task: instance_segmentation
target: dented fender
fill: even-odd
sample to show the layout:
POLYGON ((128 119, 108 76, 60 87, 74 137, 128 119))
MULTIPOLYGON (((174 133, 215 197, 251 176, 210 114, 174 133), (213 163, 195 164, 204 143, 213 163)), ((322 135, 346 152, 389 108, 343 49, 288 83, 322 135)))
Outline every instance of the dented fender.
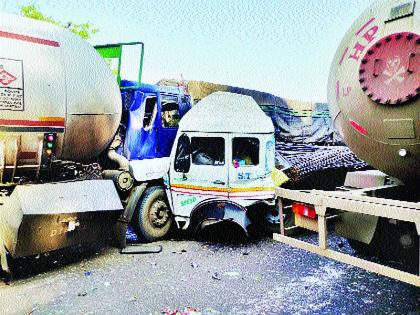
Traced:
POLYGON ((196 231, 201 228, 209 225, 218 223, 223 222, 232 222, 236 224, 247 234, 247 229, 251 222, 247 215, 247 209, 231 201, 210 200, 197 205, 191 213, 191 222, 190 226, 196 231))

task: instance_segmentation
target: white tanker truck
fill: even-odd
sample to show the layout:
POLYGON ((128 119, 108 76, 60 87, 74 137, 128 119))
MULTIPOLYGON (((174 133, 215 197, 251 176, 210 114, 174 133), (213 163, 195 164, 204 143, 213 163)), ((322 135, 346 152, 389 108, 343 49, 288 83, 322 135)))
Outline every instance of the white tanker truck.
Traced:
POLYGON ((0 243, 1 269, 9 271, 6 252, 12 257, 28 256, 76 244, 111 238, 114 226, 122 212, 123 206, 112 180, 103 180, 99 166, 94 161, 109 145, 119 126, 122 111, 120 91, 115 78, 101 57, 87 43, 65 30, 51 25, 13 15, 1 14, 0 21, 0 243), (71 172, 76 180, 68 181, 59 181, 71 172))
MULTIPOLYGON (((319 232, 319 247, 286 236, 288 227, 282 226, 281 233, 274 236, 277 240, 416 285, 420 286, 419 267, 420 204, 419 182, 420 176, 420 99, 420 7, 417 0, 386 0, 376 2, 359 17, 344 37, 333 60, 329 77, 328 96, 335 127, 346 143, 359 157, 386 174, 373 170, 369 171, 348 173, 344 185, 335 191, 297 191, 278 189, 277 193, 280 198, 295 201, 292 208, 297 226, 319 232), (327 249, 327 222, 334 222, 336 233, 346 237, 353 248, 363 255, 374 256, 404 263, 403 271, 327 249), (416 275, 412 274, 414 266, 416 275)), ((279 202, 281 211, 286 211, 279 202)))

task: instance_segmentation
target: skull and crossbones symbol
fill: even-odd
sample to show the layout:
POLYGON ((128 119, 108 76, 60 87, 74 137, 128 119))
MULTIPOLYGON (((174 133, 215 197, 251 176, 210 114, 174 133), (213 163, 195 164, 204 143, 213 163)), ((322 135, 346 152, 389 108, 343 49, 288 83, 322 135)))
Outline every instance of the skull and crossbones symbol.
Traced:
POLYGON ((387 85, 388 85, 395 80, 399 82, 399 83, 403 82, 405 78, 404 78, 403 74, 406 72, 406 68, 403 66, 400 67, 401 63, 401 61, 400 57, 396 56, 397 57, 390 58, 387 60, 386 67, 388 67, 384 70, 383 75, 387 76, 389 78, 383 82, 387 85))

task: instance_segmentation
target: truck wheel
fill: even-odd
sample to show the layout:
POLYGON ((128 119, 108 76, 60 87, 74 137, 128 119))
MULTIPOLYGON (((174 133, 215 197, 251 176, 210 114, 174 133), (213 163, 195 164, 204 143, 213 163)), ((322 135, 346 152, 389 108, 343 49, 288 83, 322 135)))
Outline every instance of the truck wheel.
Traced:
POLYGON ((359 254, 366 257, 370 257, 375 256, 384 261, 392 261, 400 263, 403 270, 414 273, 418 273, 418 264, 419 260, 418 249, 418 238, 416 228, 414 223, 398 221, 392 225, 387 219, 379 218, 378 225, 372 240, 370 244, 367 244, 353 240, 348 240, 351 247, 359 254))
POLYGON ((374 256, 374 251, 373 246, 369 245, 371 244, 366 244, 357 240, 347 239, 348 242, 350 246, 356 253, 357 254, 363 257, 369 257, 374 256))
POLYGON ((138 203, 134 218, 134 226, 138 235, 139 236, 150 242, 157 241, 165 237, 169 232, 173 223, 173 219, 167 200, 164 188, 160 186, 155 186, 147 189, 139 203, 138 203))
POLYGON ((415 224, 410 222, 397 221, 397 224, 392 224, 388 223, 387 236, 383 238, 384 242, 389 246, 383 246, 382 250, 386 259, 395 260, 403 264, 403 270, 413 273, 418 274, 419 259, 418 242, 418 237, 415 224))

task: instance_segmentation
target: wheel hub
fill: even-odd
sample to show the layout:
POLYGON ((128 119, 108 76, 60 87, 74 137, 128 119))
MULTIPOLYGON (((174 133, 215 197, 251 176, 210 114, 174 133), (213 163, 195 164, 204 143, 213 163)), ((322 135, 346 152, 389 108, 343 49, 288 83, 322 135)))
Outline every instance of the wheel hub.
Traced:
POLYGON ((152 206, 150 210, 150 220, 153 225, 157 227, 161 227, 165 226, 169 219, 169 215, 167 206, 166 206, 165 202, 159 200, 155 202, 152 206))
POLYGON ((401 245, 405 248, 411 248, 414 244, 414 242, 412 236, 408 234, 403 234, 402 236, 401 234, 400 241, 401 245))

